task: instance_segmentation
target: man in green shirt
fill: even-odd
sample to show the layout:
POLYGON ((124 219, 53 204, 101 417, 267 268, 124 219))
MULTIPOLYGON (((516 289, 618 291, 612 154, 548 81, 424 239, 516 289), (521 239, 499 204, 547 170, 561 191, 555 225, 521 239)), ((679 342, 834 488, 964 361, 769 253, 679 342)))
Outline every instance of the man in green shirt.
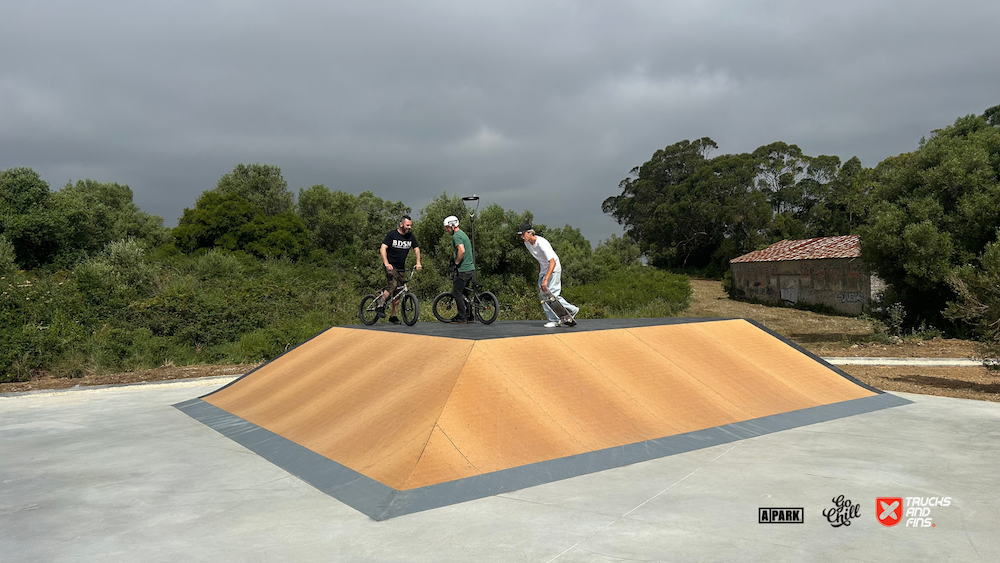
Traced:
POLYGON ((473 251, 469 237, 459 228, 459 219, 455 216, 448 216, 444 221, 444 226, 447 232, 452 235, 452 243, 454 250, 454 257, 449 267, 455 274, 452 295, 458 309, 458 315, 450 322, 454 324, 467 324, 472 316, 472 311, 467 310, 464 294, 465 288, 475 278, 475 271, 473 251))

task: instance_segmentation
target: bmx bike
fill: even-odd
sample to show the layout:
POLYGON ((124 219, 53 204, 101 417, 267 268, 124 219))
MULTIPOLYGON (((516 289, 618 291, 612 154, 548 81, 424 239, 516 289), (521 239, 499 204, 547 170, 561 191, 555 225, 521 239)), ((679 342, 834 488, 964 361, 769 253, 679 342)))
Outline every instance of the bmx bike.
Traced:
MULTIPOLYGON (((392 303, 398 303, 400 307, 400 315, 404 323, 408 326, 412 326, 417 322, 419 315, 419 302, 416 296, 408 290, 408 284, 417 269, 412 267, 409 276, 403 284, 398 287, 394 295, 384 304, 388 307, 392 303)), ((378 321, 377 304, 377 298, 386 289, 382 288, 378 293, 366 295, 362 298, 359 307, 359 318, 364 325, 373 325, 378 321)))
MULTIPOLYGON (((483 286, 474 279, 468 286, 466 290, 468 294, 463 296, 466 306, 466 312, 471 311, 476 319, 485 324, 490 324, 496 320, 499 312, 499 304, 495 295, 488 291, 481 291, 483 286)), ((441 322, 449 323, 458 313, 458 308, 451 291, 445 291, 436 296, 432 304, 433 315, 441 322)))

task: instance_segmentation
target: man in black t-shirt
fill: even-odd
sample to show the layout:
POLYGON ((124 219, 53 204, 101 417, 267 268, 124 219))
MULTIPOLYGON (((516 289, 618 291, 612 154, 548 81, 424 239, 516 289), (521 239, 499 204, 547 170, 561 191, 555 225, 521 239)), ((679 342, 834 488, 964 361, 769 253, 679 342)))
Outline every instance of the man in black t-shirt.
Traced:
MULTIPOLYGON (((398 228, 388 232, 381 245, 380 252, 387 278, 387 286, 378 300, 377 307, 377 313, 379 317, 384 317, 385 302, 405 280, 404 275, 406 258, 411 247, 415 252, 416 258, 416 269, 421 271, 421 256, 418 242, 412 230, 412 220, 407 214, 401 218, 398 228)), ((388 320, 394 324, 399 324, 400 320, 396 317, 397 302, 392 302, 392 313, 388 320)))

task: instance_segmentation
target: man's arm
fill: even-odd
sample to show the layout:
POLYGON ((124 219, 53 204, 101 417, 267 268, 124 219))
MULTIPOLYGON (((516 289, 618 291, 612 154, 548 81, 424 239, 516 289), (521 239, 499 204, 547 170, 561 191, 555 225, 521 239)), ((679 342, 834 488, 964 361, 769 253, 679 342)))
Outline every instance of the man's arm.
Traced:
POLYGON ((421 255, 419 247, 415 247, 417 248, 414 248, 416 259, 416 266, 415 266, 417 270, 422 270, 421 261, 421 255))
POLYGON ((387 250, 388 246, 383 243, 380 248, 380 252, 384 266, 387 270, 393 270, 392 264, 389 264, 387 257, 387 250))
POLYGON ((456 258, 455 263, 460 264, 465 255, 465 251, 464 244, 458 244, 456 248, 456 258))
POLYGON ((555 259, 549 259, 548 266, 547 270, 544 277, 542 281, 541 288, 544 291, 548 291, 547 284, 549 280, 551 275, 554 271, 555 265, 555 259))

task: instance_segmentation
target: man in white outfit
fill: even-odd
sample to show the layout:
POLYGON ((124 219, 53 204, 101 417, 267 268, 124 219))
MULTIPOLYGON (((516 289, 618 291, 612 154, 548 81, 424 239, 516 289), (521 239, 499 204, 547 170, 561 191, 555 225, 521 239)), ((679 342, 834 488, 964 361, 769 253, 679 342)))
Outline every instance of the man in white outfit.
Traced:
POLYGON ((536 235, 530 223, 523 223, 518 231, 527 249, 540 264, 539 281, 539 293, 544 311, 548 321, 544 326, 548 328, 554 328, 561 324, 572 327, 578 323, 574 320, 562 323, 559 318, 544 301, 543 292, 548 291, 556 297, 570 315, 574 317, 579 312, 579 308, 571 304, 560 296, 561 288, 561 264, 550 243, 544 238, 536 235))

